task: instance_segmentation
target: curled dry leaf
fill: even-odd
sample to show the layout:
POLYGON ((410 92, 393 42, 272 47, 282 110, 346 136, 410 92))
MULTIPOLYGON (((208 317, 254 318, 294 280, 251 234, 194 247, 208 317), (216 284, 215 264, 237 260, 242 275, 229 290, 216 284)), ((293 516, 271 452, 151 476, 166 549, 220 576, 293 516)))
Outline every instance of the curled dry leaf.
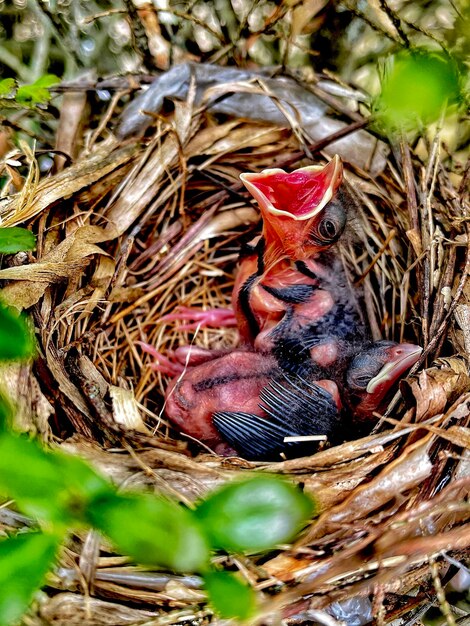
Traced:
POLYGON ((17 281, 6 286, 2 291, 2 298, 6 303, 19 308, 28 308, 37 303, 50 285, 63 281, 68 278, 79 276, 90 262, 93 255, 106 255, 107 253, 95 244, 106 240, 103 230, 95 226, 84 226, 78 228, 57 246, 43 256, 41 260, 33 264, 7 268, 0 271, 0 279, 17 281))
POLYGON ((413 396, 416 403, 416 421, 420 422, 443 412, 448 404, 452 402, 470 388, 470 380, 465 361, 459 357, 440 359, 437 366, 422 371, 412 383, 404 383, 404 389, 413 396))
POLYGON ((379 467, 383 465, 393 458, 394 448, 391 446, 388 448, 376 453, 350 461, 348 464, 330 468, 325 471, 313 473, 309 477, 305 478, 301 477, 304 487, 304 491, 311 494, 318 503, 321 511, 327 511, 344 500, 345 496, 350 493, 367 478, 379 467))
POLYGON ((127 146, 123 148, 117 148, 117 142, 113 140, 105 144, 101 144, 99 149, 94 153, 78 161, 70 167, 55 175, 44 179, 31 187, 27 196, 23 192, 0 201, 0 217, 3 226, 14 226, 31 219, 56 203, 81 191, 119 168, 127 165, 134 155, 134 146, 127 146))

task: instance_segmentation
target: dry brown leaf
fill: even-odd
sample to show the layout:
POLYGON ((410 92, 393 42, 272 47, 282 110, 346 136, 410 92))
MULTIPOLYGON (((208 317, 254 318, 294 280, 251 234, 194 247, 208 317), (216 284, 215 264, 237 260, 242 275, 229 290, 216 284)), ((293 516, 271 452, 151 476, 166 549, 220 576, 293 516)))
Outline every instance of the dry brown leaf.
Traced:
POLYGON ((294 473, 297 471, 329 468, 337 464, 340 465, 345 462, 350 462, 360 457, 383 452, 383 446, 412 431, 413 430, 405 426, 399 430, 390 431, 361 438, 318 452, 307 457, 274 463, 263 463, 260 469, 270 472, 281 473, 294 473))
POLYGON ((215 143, 229 134, 235 128, 240 124, 240 121, 235 119, 227 122, 206 127, 201 129, 188 143, 185 149, 185 154, 188 158, 205 154, 210 154, 209 150, 215 143))
POLYGON ((304 477, 299 477, 302 481, 304 485, 304 491, 312 496, 319 505, 321 511, 325 511, 338 504, 362 482, 371 475, 376 468, 384 464, 393 457, 394 451, 393 446, 375 454, 351 461, 346 465, 337 467, 333 467, 323 472, 314 473, 305 479, 304 477))
POLYGON ((419 259, 422 254, 422 248, 421 235, 415 230, 407 230, 406 234, 412 245, 416 256, 419 259))
POLYGON ((46 361, 53 377, 57 383, 60 390, 68 398, 73 402, 75 408, 85 415, 91 422, 92 420, 89 409, 82 395, 75 385, 71 382, 68 374, 65 368, 63 360, 63 356, 58 354, 55 348, 50 343, 46 352, 46 361))
POLYGON ((209 148, 205 152, 205 154, 221 156, 234 151, 249 147, 263 146, 267 143, 274 143, 280 140, 284 133, 276 127, 259 125, 244 124, 217 141, 209 148))
POLYGON ((466 448, 470 450, 470 428, 461 426, 452 426, 446 430, 447 429, 434 429, 430 427, 431 432, 435 432, 437 434, 441 437, 452 443, 456 446, 466 448))
POLYGON ((462 331, 463 337, 463 353, 468 359, 470 354, 470 305, 466 303, 465 304, 461 303, 463 304, 459 304, 455 307, 454 316, 458 325, 462 331))
POLYGON ((95 226, 84 226, 78 228, 64 240, 42 257, 40 261, 29 265, 7 268, 0 271, 0 278, 26 282, 8 284, 2 291, 2 298, 6 303, 21 309, 28 308, 37 303, 44 293, 48 286, 72 277, 79 277, 85 268, 92 261, 88 257, 95 255, 106 255, 104 251, 94 244, 104 241, 106 237, 103 230, 95 226))
POLYGON ((416 403, 416 421, 420 422, 444 412, 446 406, 470 388, 470 381, 465 364, 461 358, 449 358, 441 361, 442 367, 432 367, 420 373, 417 378, 410 383, 404 383, 414 396, 416 403))
MULTIPOLYGON (((192 117, 190 127, 185 126, 184 115, 178 138, 175 132, 167 129, 158 134, 142 158, 140 166, 128 176, 119 196, 106 213, 108 223, 106 230, 110 238, 117 237, 126 231, 150 205, 156 210, 163 180, 167 174, 177 163, 184 145, 180 141, 181 136, 186 141, 197 129, 201 123, 201 117, 192 117)), ((171 195, 175 195, 181 184, 181 180, 176 181, 174 176, 172 183, 167 182, 166 186, 171 188, 171 195)))
POLYGON ((309 543, 319 536, 335 530, 345 524, 357 522, 373 511, 378 510, 391 500, 403 493, 422 483, 431 473, 432 467, 428 452, 430 436, 407 448, 400 456, 386 466, 375 478, 355 489, 351 495, 338 505, 321 515, 308 534, 301 540, 303 544, 309 543))
POLYGON ((50 284, 60 281, 67 277, 75 275, 83 271, 89 261, 85 259, 81 260, 65 262, 40 262, 29 265, 20 266, 7 268, 0 270, 0 280, 17 280, 35 282, 40 282, 50 284))
POLYGON ((32 185, 27 196, 22 193, 0 201, 0 219, 3 226, 14 226, 32 218, 59 201, 69 197, 86 188, 120 167, 129 163, 135 154, 135 146, 129 146, 119 149, 116 142, 112 140, 107 143, 103 142, 96 152, 78 161, 58 174, 42 180, 37 184, 32 185))
POLYGON ((260 218, 259 213, 256 209, 248 207, 243 207, 217 213, 211 220, 194 238, 194 243, 204 241, 219 236, 224 232, 228 232, 243 225, 247 226, 258 222, 260 218))
MULTIPOLYGON (((80 132, 80 126, 82 122, 83 115, 87 105, 87 95, 86 91, 81 92, 77 91, 63 93, 60 114, 59 123, 56 136, 56 143, 55 148, 75 159, 78 151, 78 139, 80 132)), ((65 157, 56 154, 55 159, 56 171, 61 171, 65 163, 65 157)))

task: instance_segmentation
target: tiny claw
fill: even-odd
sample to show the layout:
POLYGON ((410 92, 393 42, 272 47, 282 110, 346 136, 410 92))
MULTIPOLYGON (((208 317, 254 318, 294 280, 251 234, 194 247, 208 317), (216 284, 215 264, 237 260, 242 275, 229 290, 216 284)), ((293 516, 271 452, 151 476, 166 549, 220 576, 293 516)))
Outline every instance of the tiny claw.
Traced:
POLYGON ((236 320, 234 312, 231 309, 219 308, 204 310, 182 306, 176 308, 174 313, 167 314, 160 318, 160 321, 190 321, 190 323, 180 325, 179 330, 194 330, 199 327, 231 327, 236 326, 236 320))
POLYGON ((150 344, 141 341, 137 341, 136 344, 140 346, 144 352, 152 356, 156 361, 150 364, 150 368, 154 371, 161 372, 159 373, 173 377, 181 374, 184 370, 184 366, 179 362, 174 360, 174 355, 173 351, 169 351, 167 356, 164 355, 157 351, 155 347, 150 344))

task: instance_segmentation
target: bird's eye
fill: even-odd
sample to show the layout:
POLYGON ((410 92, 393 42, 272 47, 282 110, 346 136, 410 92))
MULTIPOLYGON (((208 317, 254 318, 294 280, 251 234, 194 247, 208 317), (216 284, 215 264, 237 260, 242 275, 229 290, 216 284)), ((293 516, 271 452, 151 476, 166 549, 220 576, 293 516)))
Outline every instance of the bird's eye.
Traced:
POLYGON ((318 227, 318 232, 321 237, 326 241, 334 241, 337 235, 338 231, 337 226, 333 220, 326 218, 321 221, 318 227))
POLYGON ((344 229, 346 222, 346 212, 343 206, 336 200, 332 200, 324 209, 320 220, 314 224, 310 232, 310 239, 315 245, 326 246, 335 243, 341 235, 344 229))
POLYGON ((354 377, 354 384, 359 388, 361 388, 365 389, 368 385, 372 377, 373 376, 367 375, 362 375, 354 377))
POLYGON ((338 221, 331 217, 325 217, 311 230, 310 239, 316 244, 321 246, 332 244, 337 241, 343 230, 343 224, 340 224, 338 221))

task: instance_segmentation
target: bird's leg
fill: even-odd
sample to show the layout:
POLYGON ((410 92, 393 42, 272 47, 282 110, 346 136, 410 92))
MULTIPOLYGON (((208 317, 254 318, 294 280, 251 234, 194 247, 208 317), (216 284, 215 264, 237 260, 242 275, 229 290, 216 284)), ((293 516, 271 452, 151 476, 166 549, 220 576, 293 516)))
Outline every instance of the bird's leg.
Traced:
MULTIPOLYGON (((223 355, 227 351, 212 350, 190 345, 180 347, 175 350, 168 350, 165 355, 160 352, 152 345, 141 341, 136 342, 145 352, 153 357, 154 361, 150 366, 153 370, 172 377, 180 375, 188 366, 195 366, 223 355)), ((183 323, 178 326, 178 330, 196 330, 202 327, 229 327, 236 326, 235 314, 232 309, 219 308, 204 310, 182 306, 178 306, 174 312, 161 317, 159 321, 179 321, 183 323)))
POLYGON ((141 347, 144 352, 154 358, 154 362, 151 363, 149 367, 153 370, 161 373, 161 374, 173 377, 180 375, 184 370, 184 365, 175 358, 175 351, 169 350, 166 355, 158 351, 155 347, 148 343, 140 341, 135 342, 141 347))
POLYGON ((142 350, 154 358, 154 362, 150 364, 150 369, 172 377, 178 376, 185 371, 186 367, 193 367, 207 362, 220 357, 227 353, 227 350, 213 350, 191 345, 180 346, 175 350, 168 350, 166 354, 162 354, 152 345, 138 340, 137 344, 142 348, 142 350))
POLYGON ((162 316, 159 321, 178 321, 183 323, 178 326, 178 330, 193 330, 204 327, 232 327, 236 326, 236 319, 233 310, 228 308, 217 308, 205 310, 191 307, 182 306, 178 306, 173 313, 162 316))

